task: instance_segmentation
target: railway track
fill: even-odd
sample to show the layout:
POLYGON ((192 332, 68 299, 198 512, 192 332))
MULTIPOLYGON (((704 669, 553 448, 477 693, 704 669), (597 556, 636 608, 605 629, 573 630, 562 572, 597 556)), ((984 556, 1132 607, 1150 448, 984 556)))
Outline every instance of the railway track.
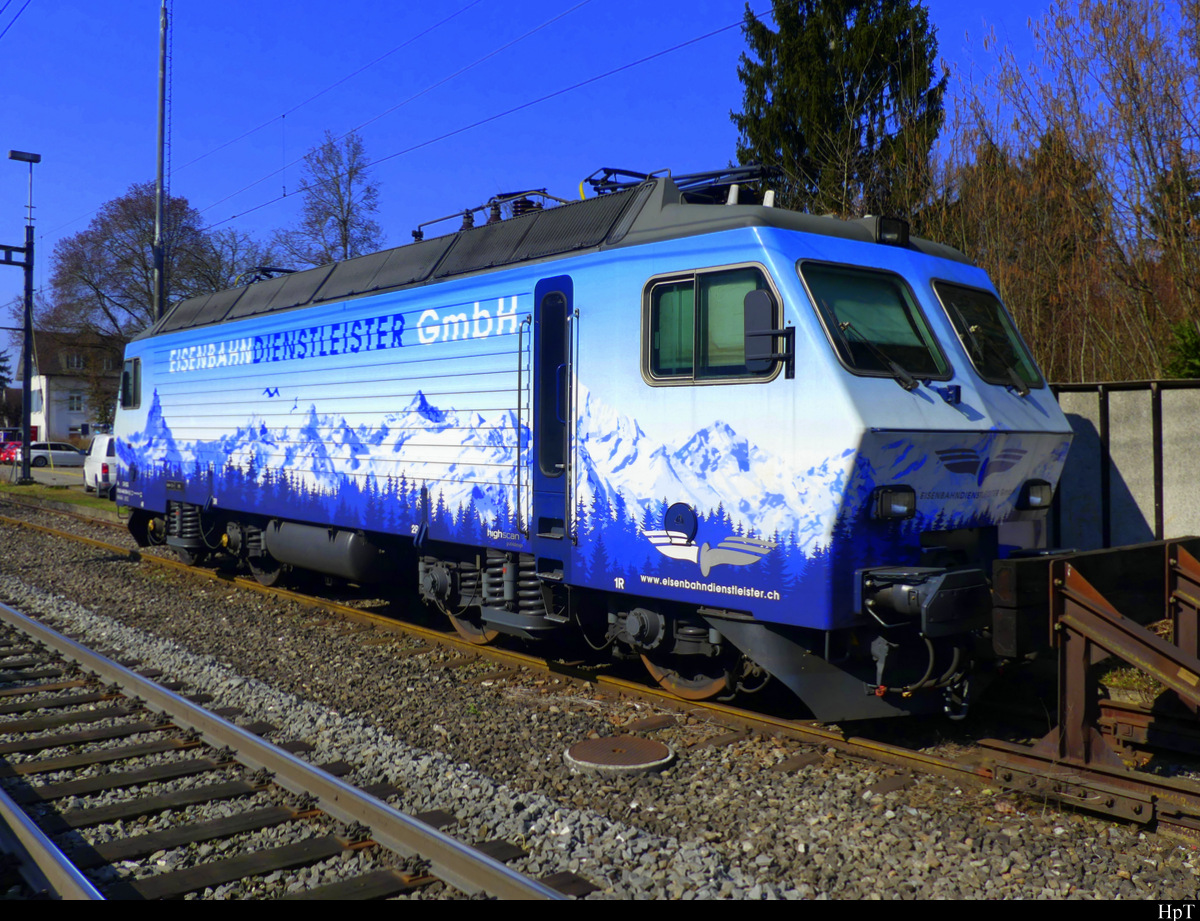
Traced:
MULTIPOLYGON (((956 897, 1190 897, 1200 860, 1189 848, 1131 825, 1094 820, 1074 809, 1054 811, 1044 797, 1004 794, 982 765, 958 757, 974 748, 962 725, 936 721, 882 724, 893 736, 854 740, 832 728, 764 716, 762 724, 740 723, 736 708, 708 708, 663 698, 644 686, 616 694, 622 684, 563 663, 519 664, 512 651, 504 663, 480 659, 454 636, 428 631, 434 642, 370 620, 383 605, 348 598, 373 610, 336 613, 329 599, 285 599, 235 588, 227 575, 178 573, 175 559, 163 568, 131 562, 128 548, 103 550, 5 526, 6 559, 0 577, 5 596, 69 633, 97 637, 148 663, 179 642, 171 670, 259 718, 278 723, 283 712, 298 734, 318 745, 324 759, 360 763, 363 738, 386 747, 369 776, 416 792, 402 800, 413 813, 438 807, 449 788, 479 791, 460 823, 479 841, 502 836, 532 849, 520 866, 536 878, 566 867, 601 885, 604 895, 632 898, 956 897), (658 739, 674 747, 678 761, 660 773, 599 779, 571 774, 563 765, 564 747, 581 738, 615 733, 658 739), (947 780, 917 764, 905 769, 885 760, 889 737, 898 752, 915 745, 956 770, 947 780), (262 690, 226 690, 240 675, 267 683, 262 690), (424 764, 436 766, 439 781, 429 786, 424 764), (356 718, 344 725, 328 707, 356 718)), ((121 541, 89 525, 56 517, 55 525, 110 544, 121 541)))
MULTIPOLYGON (((918 773, 935 774, 963 785, 990 785, 1010 789, 1040 800, 1054 800, 1070 808, 1080 808, 1145 825, 1166 827, 1195 837, 1200 830, 1200 788, 1189 782, 1148 774, 1122 776, 1116 796, 1112 775, 1086 779, 1046 764, 1023 759, 1024 747, 1003 742, 989 742, 966 757, 948 756, 914 749, 893 742, 846 733, 837 727, 783 718, 715 702, 683 701, 653 687, 614 675, 581 670, 571 663, 554 662, 511 649, 476 646, 448 633, 401 621, 327 598, 261 586, 254 580, 186 565, 177 560, 18 519, 0 518, 7 522, 73 540, 80 540, 102 549, 212 580, 231 581, 246 589, 270 595, 280 595, 383 630, 398 631, 452 648, 461 656, 483 656, 504 667, 536 670, 590 683, 610 693, 647 701, 656 707, 706 719, 730 728, 733 739, 738 731, 760 733, 918 773), (1166 805, 1165 811, 1156 808, 1157 802, 1166 805)), ((1123 733, 1122 726, 1146 721, 1146 713, 1128 711, 1112 730, 1128 745, 1146 741, 1150 733, 1123 733)), ((1114 719, 1111 708, 1105 711, 1110 723, 1114 719)))
MULTIPOLYGON (((169 555, 155 554, 18 519, 0 516, 1 521, 71 540, 79 541, 115 554, 128 554, 134 559, 211 580, 231 582, 244 589, 268 595, 286 597, 383 630, 400 632, 449 647, 462 655, 481 656, 502 666, 531 669, 591 683, 611 693, 640 699, 669 710, 708 718, 732 728, 791 738, 811 745, 830 746, 854 756, 867 757, 900 767, 938 774, 964 783, 988 781, 990 774, 975 765, 908 749, 898 745, 856 736, 810 721, 798 721, 772 716, 714 701, 685 701, 639 681, 579 668, 576 663, 557 662, 512 649, 478 645, 462 640, 455 633, 435 630, 323 597, 260 584, 254 580, 207 568, 184 564, 169 555)), ((87 521, 86 515, 74 517, 87 521)))
POLYGON ((85 647, 5 605, 0 605, 0 806, 8 825, 36 857, 37 873, 30 885, 63 898, 178 898, 240 880, 269 877, 355 855, 359 873, 293 893, 298 899, 380 898, 411 892, 441 881, 462 892, 506 898, 557 898, 590 891, 587 882, 567 872, 540 883, 503 865, 524 851, 505 841, 464 842, 439 829, 455 822, 447 810, 409 817, 383 802, 396 791, 385 784, 362 790, 340 779, 352 766, 342 763, 315 766, 303 760, 304 744, 270 744, 261 736, 280 732, 269 724, 236 725, 229 714, 209 711, 150 678, 85 647), (113 834, 89 843, 86 830, 134 827, 168 813, 200 815, 215 804, 222 804, 223 817, 170 823, 141 834, 113 834), (219 857, 158 873, 153 855, 177 849, 219 857), (267 830, 291 842, 277 846, 254 843, 254 835, 267 830), (228 850, 219 843, 242 842, 228 850))

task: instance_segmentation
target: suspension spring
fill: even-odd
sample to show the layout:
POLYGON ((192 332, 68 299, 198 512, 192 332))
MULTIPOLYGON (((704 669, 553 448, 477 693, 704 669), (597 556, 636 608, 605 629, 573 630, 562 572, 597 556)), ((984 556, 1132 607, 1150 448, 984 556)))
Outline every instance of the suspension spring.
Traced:
POLYGON ((518 567, 517 590, 518 612, 536 616, 546 616, 546 611, 541 582, 536 576, 536 563, 534 557, 522 555, 519 560, 518 567))
POLYGON ((503 606, 505 599, 504 584, 506 567, 509 563, 507 554, 502 551, 488 550, 482 582, 483 586, 483 603, 490 606, 503 606))
POLYGON ((168 504, 167 525, 167 536, 198 542, 201 538, 200 511, 198 507, 190 504, 171 500, 168 504))

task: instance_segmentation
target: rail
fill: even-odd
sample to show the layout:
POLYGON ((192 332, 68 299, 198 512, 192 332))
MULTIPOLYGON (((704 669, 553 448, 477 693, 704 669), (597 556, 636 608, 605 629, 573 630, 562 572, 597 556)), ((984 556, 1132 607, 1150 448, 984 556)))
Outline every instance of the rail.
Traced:
POLYGON ((1070 726, 1083 743, 1073 745, 1084 757, 1074 759, 1060 750, 1057 728, 1039 748, 992 740, 980 740, 990 757, 983 763, 944 758, 845 733, 837 728, 759 714, 721 703, 681 701, 656 689, 608 675, 576 675, 569 666, 552 664, 520 652, 490 647, 483 649, 446 634, 394 621, 345 605, 191 567, 174 560, 137 553, 115 545, 15 519, 0 520, 211 579, 229 581, 258 592, 281 595, 387 629, 395 629, 473 654, 483 654, 505 666, 533 668, 587 681, 606 690, 729 725, 781 736, 913 770, 938 774, 962 783, 988 783, 1144 824, 1160 821, 1200 834, 1200 785, 1129 770, 1111 750, 1112 743, 1156 741, 1168 732, 1190 734, 1200 749, 1200 726, 1193 715, 1185 724, 1172 723, 1157 713, 1124 711, 1108 702, 1099 714, 1095 705, 1096 687, 1085 663, 1109 650, 1155 669, 1186 690, 1200 670, 1196 655, 1200 598, 1200 538, 1155 542, 1140 546, 1013 561, 997 585, 998 603, 1010 604, 1018 615, 1040 598, 1042 636, 1061 639, 1076 663, 1063 700, 1076 702, 1062 708, 1059 727, 1070 726), (1176 624, 1176 649, 1142 626, 1153 608, 1159 618, 1166 604, 1176 624), (1061 616, 1049 624, 1045 605, 1053 586, 1061 616), (1085 653, 1079 643, 1093 647, 1085 653))
POLYGON ((9 853, 17 853, 21 874, 26 883, 38 896, 62 900, 105 900, 103 896, 9 796, 0 789, 0 840, 4 845, 3 850, 9 853))
POLYGON ((371 839, 403 856, 418 854, 429 861, 435 876, 467 893, 483 891, 502 899, 564 899, 562 893, 506 867, 503 863, 397 810, 204 709, 11 608, 0 603, 0 623, 11 625, 105 680, 119 683, 127 695, 140 697, 149 709, 167 714, 176 725, 196 731, 210 746, 233 749, 237 760, 248 767, 272 772, 276 784, 294 793, 309 793, 323 812, 347 824, 359 823, 371 829, 371 839))

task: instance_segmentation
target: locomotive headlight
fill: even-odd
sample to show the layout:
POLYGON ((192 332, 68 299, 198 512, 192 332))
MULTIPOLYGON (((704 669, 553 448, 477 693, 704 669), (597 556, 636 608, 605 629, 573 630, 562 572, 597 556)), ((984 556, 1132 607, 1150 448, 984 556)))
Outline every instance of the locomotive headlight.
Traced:
POLYGON ((876 243, 905 247, 909 246, 909 226, 907 222, 899 218, 878 216, 869 216, 861 220, 872 234, 876 243))
POLYGON ((1053 488, 1050 483, 1039 479, 1030 479, 1023 484, 1017 501, 1017 508, 1021 510, 1034 510, 1048 508, 1053 498, 1053 488))
POLYGON ((873 491, 872 499, 873 517, 877 519, 901 520, 910 518, 915 515, 916 498, 915 491, 912 487, 901 485, 886 486, 878 487, 873 491))

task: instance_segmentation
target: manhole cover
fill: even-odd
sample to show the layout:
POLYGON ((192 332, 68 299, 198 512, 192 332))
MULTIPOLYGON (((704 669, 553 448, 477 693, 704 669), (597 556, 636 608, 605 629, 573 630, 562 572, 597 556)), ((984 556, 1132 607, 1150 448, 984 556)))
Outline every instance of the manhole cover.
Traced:
POLYGON ((566 751, 564 757, 567 764, 575 769, 604 773, 648 772, 664 767, 674 759, 674 752, 670 747, 657 741, 635 736, 622 735, 597 739, 588 739, 575 744, 566 751))

